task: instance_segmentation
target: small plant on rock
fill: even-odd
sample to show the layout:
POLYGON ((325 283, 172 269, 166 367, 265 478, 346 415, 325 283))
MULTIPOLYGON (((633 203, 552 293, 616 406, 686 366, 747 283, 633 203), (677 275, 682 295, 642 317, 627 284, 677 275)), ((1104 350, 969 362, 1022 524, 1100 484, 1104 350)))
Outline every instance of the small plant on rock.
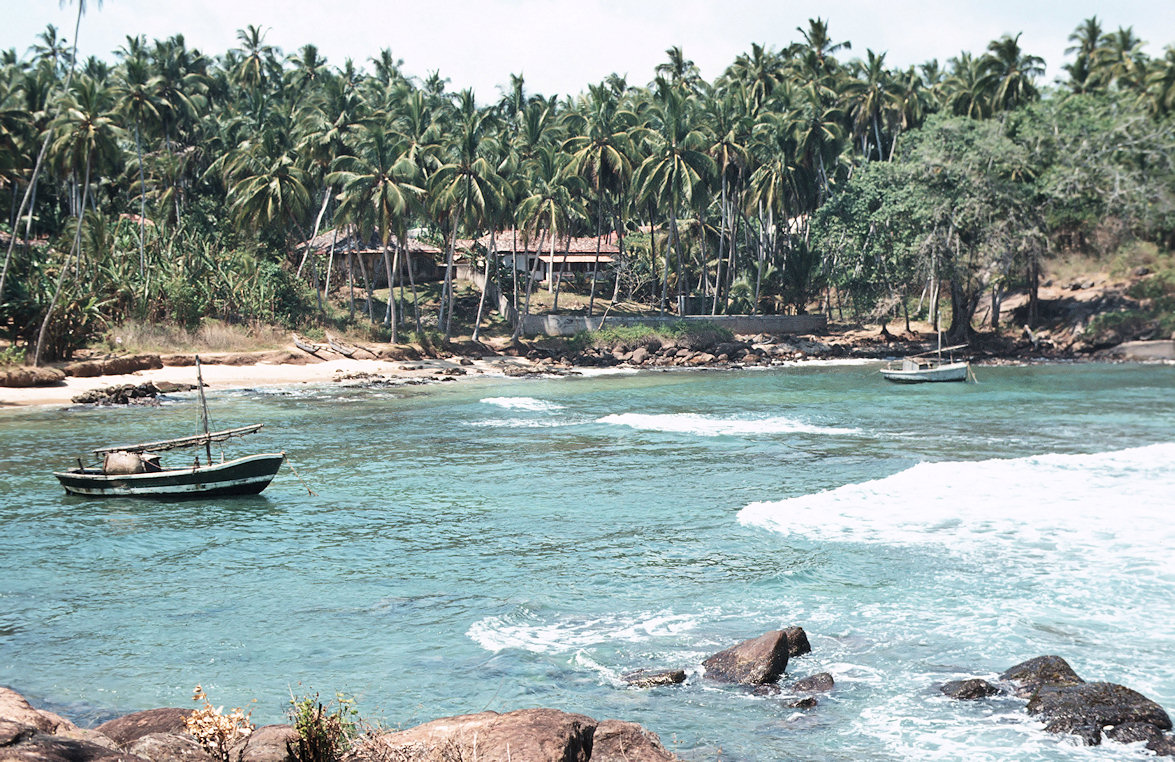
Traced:
POLYGON ((231 747, 240 739, 247 737, 255 727, 250 722, 251 711, 245 714, 240 708, 234 708, 227 714, 223 714, 223 707, 214 708, 201 686, 197 685, 194 690, 193 701, 204 701, 203 707, 194 711, 185 721, 186 730, 212 755, 223 762, 229 762, 231 747))
POLYGON ((289 716, 299 736, 296 746, 288 743, 288 749, 292 757, 299 762, 336 762, 350 746, 351 742, 359 733, 357 711, 354 698, 339 693, 325 705, 321 702, 319 693, 296 697, 291 692, 289 716))

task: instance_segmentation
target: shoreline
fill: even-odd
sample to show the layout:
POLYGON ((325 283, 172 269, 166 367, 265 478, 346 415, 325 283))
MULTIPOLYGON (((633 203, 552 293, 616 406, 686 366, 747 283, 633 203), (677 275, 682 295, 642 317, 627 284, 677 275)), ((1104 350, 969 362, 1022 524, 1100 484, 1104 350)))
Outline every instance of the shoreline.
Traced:
MULTIPOLYGON (((290 387, 307 384, 390 383, 416 384, 482 377, 532 377, 575 374, 598 375, 654 370, 759 370, 777 367, 800 367, 811 364, 868 364, 924 350, 924 339, 882 342, 815 336, 741 337, 740 346, 750 349, 752 359, 683 348, 665 361, 636 359, 637 351, 597 348, 575 353, 563 352, 540 339, 527 345, 507 347, 506 351, 487 345, 453 344, 447 357, 423 357, 390 344, 382 354, 359 359, 328 353, 329 359, 300 352, 294 345, 284 350, 247 353, 207 353, 201 367, 206 388, 212 391, 237 390, 258 387, 290 387)), ((0 412, 35 407, 67 407, 86 403, 73 401, 79 395, 113 387, 146 385, 192 385, 196 382, 193 355, 139 355, 154 360, 150 366, 128 372, 92 375, 68 375, 52 385, 15 387, 0 386, 0 412)), ((1155 362, 1170 364, 1175 356, 1175 341, 1132 342, 1095 353, 1071 356, 1013 352, 977 352, 971 363, 980 366, 1086 362, 1155 362)))

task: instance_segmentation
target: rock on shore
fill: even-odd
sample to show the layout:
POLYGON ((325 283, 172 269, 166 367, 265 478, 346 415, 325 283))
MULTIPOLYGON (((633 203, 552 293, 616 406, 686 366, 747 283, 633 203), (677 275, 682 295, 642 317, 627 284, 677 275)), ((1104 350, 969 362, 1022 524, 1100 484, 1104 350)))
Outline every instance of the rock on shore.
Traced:
MULTIPOLYGON (((657 735, 634 723, 611 719, 599 721, 584 715, 536 707, 505 713, 489 712, 439 719, 407 730, 378 732, 362 737, 343 758, 348 762, 432 762, 439 759, 477 759, 485 762, 545 762, 550 759, 571 762, 672 762, 678 758, 664 748, 657 735)), ((136 712, 104 723, 94 730, 81 729, 68 720, 50 712, 34 709, 24 697, 10 688, 0 687, 0 760, 26 762, 212 762, 218 760, 188 732, 184 721, 192 715, 191 709, 163 708, 136 712)), ((261 726, 227 750, 230 762, 294 762, 289 750, 299 737, 290 725, 261 726)))

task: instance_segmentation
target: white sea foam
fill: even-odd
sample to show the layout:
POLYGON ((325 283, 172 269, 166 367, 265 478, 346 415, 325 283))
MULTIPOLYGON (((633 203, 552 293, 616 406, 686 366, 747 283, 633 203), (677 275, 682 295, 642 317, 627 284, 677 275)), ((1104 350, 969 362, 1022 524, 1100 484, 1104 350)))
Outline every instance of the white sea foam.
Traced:
POLYGON ((694 628, 697 622, 696 617, 665 612, 649 612, 632 616, 611 615, 595 619, 562 618, 552 621, 542 621, 529 611, 518 614, 486 617, 472 624, 466 634, 481 647, 493 652, 514 648, 540 653, 567 653, 602 644, 621 642, 639 643, 680 634, 694 628))
POLYGON ((787 417, 768 417, 762 418, 740 417, 723 417, 689 413, 681 414, 628 414, 613 414, 599 418, 598 423, 619 425, 641 430, 691 434, 702 436, 728 436, 785 434, 792 433, 830 435, 853 435, 861 433, 859 429, 851 428, 822 426, 787 417))
POLYGON ((563 405, 554 402, 528 397, 492 397, 480 399, 480 403, 492 405, 507 409, 540 412, 548 412, 563 409, 563 405))
POLYGON ((1175 563, 1164 549, 1175 545, 1175 523, 1168 520, 1175 488, 1175 442, 1124 450, 1090 454, 1056 454, 972 462, 937 462, 920 464, 892 476, 785 500, 750 504, 737 515, 741 524, 828 541, 869 542, 912 544, 1013 543, 1020 547, 1044 550, 1063 549, 1119 554, 1119 561, 1140 556, 1152 559, 1168 571, 1175 569, 1175 563))
POLYGON ((473 427, 496 428, 537 429, 555 428, 578 425, 578 421, 563 419, 485 419, 476 421, 471 421, 466 424, 473 427))

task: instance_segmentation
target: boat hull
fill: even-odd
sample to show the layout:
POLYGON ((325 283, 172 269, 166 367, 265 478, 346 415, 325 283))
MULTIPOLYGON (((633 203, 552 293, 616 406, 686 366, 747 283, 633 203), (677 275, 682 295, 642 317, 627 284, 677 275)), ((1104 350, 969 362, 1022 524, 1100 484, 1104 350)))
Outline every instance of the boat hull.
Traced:
POLYGON ((964 362, 939 365, 931 368, 901 369, 884 368, 879 371, 886 380, 896 383, 911 384, 933 382, 961 382, 967 379, 969 364, 964 362))
POLYGON ((209 466, 167 469, 160 471, 126 475, 110 475, 102 473, 100 469, 74 469, 54 474, 68 494, 96 497, 118 496, 156 497, 176 499, 256 494, 265 489, 277 473, 285 459, 284 453, 268 453, 245 457, 209 466))

